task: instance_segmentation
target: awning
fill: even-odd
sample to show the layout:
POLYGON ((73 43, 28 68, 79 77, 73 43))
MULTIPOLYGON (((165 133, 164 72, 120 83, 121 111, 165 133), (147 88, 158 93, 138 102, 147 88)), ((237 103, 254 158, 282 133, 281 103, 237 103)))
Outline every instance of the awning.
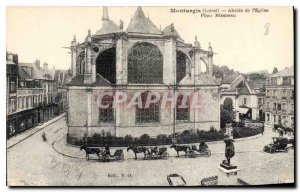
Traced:
POLYGON ((250 109, 248 108, 239 108, 239 113, 243 114, 247 114, 250 109))

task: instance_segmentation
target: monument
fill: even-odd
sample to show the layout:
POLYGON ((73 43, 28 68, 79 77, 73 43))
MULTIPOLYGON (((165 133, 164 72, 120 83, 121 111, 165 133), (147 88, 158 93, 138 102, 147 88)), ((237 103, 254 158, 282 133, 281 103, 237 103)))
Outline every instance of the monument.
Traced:
POLYGON ((225 156, 226 160, 223 160, 221 164, 218 167, 219 171, 218 181, 218 185, 236 185, 237 183, 237 172, 241 170, 240 169, 239 170, 235 164, 234 166, 231 162, 231 159, 235 154, 234 144, 232 143, 235 141, 229 138, 225 138, 224 140, 225 144, 225 156))

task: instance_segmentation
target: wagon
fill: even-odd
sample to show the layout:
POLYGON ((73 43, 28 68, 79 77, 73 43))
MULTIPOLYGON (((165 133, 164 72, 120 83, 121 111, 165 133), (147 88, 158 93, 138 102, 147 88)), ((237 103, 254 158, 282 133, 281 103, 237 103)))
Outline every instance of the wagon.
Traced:
POLYGON ((123 150, 116 150, 114 154, 112 155, 106 154, 104 150, 100 155, 100 161, 123 161, 124 159, 124 155, 123 150))
POLYGON ((190 149, 187 151, 187 155, 192 158, 194 158, 198 155, 200 156, 209 157, 211 156, 211 152, 208 148, 203 151, 199 150, 201 149, 196 149, 198 148, 194 145, 192 145, 190 149))
POLYGON ((145 159, 150 159, 154 160, 155 159, 165 159, 169 157, 169 155, 167 151, 167 148, 165 147, 157 148, 159 147, 153 147, 155 148, 149 149, 148 154, 147 154, 145 159))
POLYGON ((183 177, 175 173, 176 174, 171 174, 167 176, 167 179, 170 186, 185 186, 186 184, 186 182, 183 177))

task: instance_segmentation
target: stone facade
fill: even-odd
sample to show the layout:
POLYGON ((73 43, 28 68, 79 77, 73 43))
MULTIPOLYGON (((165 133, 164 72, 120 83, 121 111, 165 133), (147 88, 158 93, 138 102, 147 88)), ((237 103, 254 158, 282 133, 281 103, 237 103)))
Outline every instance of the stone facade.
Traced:
MULTIPOLYGON (((219 102, 219 84, 211 74, 214 54, 211 46, 206 50, 201 49, 200 44, 195 38, 195 45, 184 43, 173 24, 160 31, 144 14, 140 6, 136 11, 126 31, 123 31, 123 22, 119 26, 109 19, 107 8, 103 8, 102 27, 94 36, 89 31, 84 43, 77 43, 75 36, 71 44, 71 69, 73 78, 68 87, 68 119, 69 135, 73 137, 81 137, 86 134, 90 136, 105 131, 117 136, 129 135, 137 137, 145 133, 154 136, 161 134, 170 134, 187 130, 208 130, 212 127, 219 130, 220 109, 219 102), (98 96, 100 91, 124 92, 130 96, 139 91, 144 92, 149 91, 177 93, 181 91, 187 91, 200 94, 201 109, 189 109, 188 119, 184 121, 176 120, 176 110, 170 107, 163 108, 159 106, 159 120, 155 122, 137 122, 137 115, 136 108, 128 108, 121 105, 111 111, 113 120, 109 122, 102 122, 99 116, 98 96), (136 66, 135 60, 141 65, 146 64, 142 67, 136 66), (144 62, 140 57, 144 57, 149 64, 144 62), (152 68, 158 65, 159 70, 152 68), (149 49, 148 54, 144 49, 149 49), (156 64, 161 62, 162 66, 156 64)), ((128 101, 122 105, 127 105, 128 101)))

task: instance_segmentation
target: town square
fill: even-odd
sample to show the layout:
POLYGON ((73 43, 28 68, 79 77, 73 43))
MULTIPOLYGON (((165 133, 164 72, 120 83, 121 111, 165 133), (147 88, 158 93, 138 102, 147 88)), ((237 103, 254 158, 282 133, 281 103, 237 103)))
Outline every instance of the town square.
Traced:
POLYGON ((8 7, 7 12, 6 89, 7 186, 218 186, 295 186, 295 71, 293 49, 293 7, 201 7, 108 7, 8 7), (20 34, 18 29, 25 25, 32 28, 31 33, 20 34), (33 54, 23 43, 31 39, 33 54), (278 13, 285 13, 285 18, 277 19, 278 13), (64 29, 58 34, 57 27, 64 29), (259 25, 260 30, 252 30, 259 25))

